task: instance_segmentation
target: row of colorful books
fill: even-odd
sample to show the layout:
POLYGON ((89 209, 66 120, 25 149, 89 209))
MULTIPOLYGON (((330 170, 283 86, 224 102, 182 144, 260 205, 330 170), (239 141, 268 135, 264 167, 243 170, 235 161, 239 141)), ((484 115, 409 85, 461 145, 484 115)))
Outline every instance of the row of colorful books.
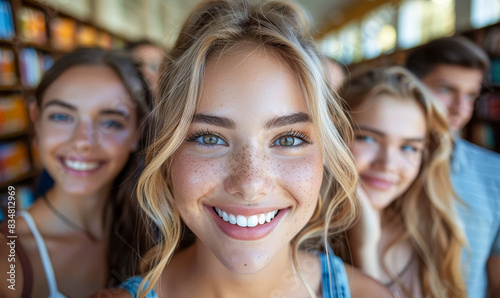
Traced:
POLYGON ((500 95, 498 92, 494 92, 483 97, 478 100, 477 105, 477 114, 481 119, 485 119, 493 121, 500 123, 500 95))
POLYGON ((17 95, 12 96, 0 97, 0 138, 17 133, 22 133, 28 131, 29 124, 27 112, 27 107, 24 99, 17 95))
POLYGON ((0 144, 0 183, 5 183, 17 178, 28 174, 32 170, 30 160, 28 148, 26 142, 21 141, 17 141, 12 143, 0 144))
POLYGON ((44 72, 50 68, 55 60, 50 55, 43 53, 39 51, 34 48, 23 48, 19 53, 19 57, 21 76, 22 81, 24 86, 35 87, 39 82, 44 72))

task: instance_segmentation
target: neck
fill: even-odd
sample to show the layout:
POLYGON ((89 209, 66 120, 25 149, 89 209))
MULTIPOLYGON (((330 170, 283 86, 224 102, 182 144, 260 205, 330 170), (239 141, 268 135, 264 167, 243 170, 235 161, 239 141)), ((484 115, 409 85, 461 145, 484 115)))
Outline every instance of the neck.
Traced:
MULTIPOLYGON (((104 216, 105 209, 110 193, 109 188, 100 191, 93 194, 83 195, 77 195, 69 193, 57 184, 55 184, 53 188, 48 191, 45 196, 51 205, 74 224, 86 231, 93 239, 103 239, 106 234, 106 228, 109 223, 103 221, 106 219, 110 219, 112 216, 104 216)), ((72 227, 64 226, 65 230, 72 229, 72 227)))
MULTIPOLYGON (((188 286, 182 294, 194 297, 199 294, 205 297, 265 297, 271 296, 275 293, 279 293, 281 297, 286 297, 293 296, 297 293, 306 291, 305 287, 293 266, 292 259, 292 249, 291 245, 287 245, 271 260, 267 266, 256 272, 243 274, 233 272, 226 268, 209 249, 201 241, 197 240, 193 245, 178 253, 167 267, 168 273, 163 277, 167 279, 164 284, 168 285, 166 291, 172 292, 179 280, 190 280, 189 285, 197 285, 196 287, 188 286), (292 288, 293 292, 288 293, 292 288), (207 278, 208 275, 213 278, 207 278), (172 276, 174 273, 176 277, 172 276)), ((309 271, 304 273, 308 275, 309 271)))

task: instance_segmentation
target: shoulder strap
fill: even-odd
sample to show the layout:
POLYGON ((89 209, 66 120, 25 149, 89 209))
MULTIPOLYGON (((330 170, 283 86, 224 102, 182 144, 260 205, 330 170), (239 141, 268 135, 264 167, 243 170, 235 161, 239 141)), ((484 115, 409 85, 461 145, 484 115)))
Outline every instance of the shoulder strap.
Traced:
POLYGON ((57 286, 54 272, 46 246, 42 236, 40 234, 32 217, 26 210, 19 211, 19 216, 24 218, 28 226, 36 241, 39 252, 44 269, 46 275, 49 288, 51 294, 54 293, 59 293, 57 286))
MULTIPOLYGON (((33 286, 33 270, 29 258, 22 245, 20 241, 16 242, 15 250, 23 271, 23 281, 22 298, 27 298, 31 297, 32 290, 33 286)), ((0 232, 6 236, 9 234, 6 223, 5 224, 0 225, 0 232)))
POLYGON ((344 265, 342 260, 338 257, 330 250, 327 257, 327 255, 323 253, 319 254, 322 270, 322 278, 323 298, 346 298, 351 297, 350 292, 348 280, 344 265))

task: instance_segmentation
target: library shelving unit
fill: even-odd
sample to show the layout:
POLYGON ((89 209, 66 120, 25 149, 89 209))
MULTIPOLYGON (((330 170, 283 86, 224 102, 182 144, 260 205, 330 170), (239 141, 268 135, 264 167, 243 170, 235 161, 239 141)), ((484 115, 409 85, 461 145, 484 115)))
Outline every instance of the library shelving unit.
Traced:
POLYGON ((28 115, 28 104, 33 98, 34 91, 44 71, 48 69, 58 57, 78 47, 122 48, 128 43, 127 39, 111 33, 97 25, 85 20, 79 20, 42 3, 32 0, 0 0, 0 208, 0 222, 4 217, 8 186, 15 186, 17 207, 24 208, 31 204, 33 200, 33 190, 35 179, 40 173, 40 164, 37 153, 32 141, 33 131, 28 115))

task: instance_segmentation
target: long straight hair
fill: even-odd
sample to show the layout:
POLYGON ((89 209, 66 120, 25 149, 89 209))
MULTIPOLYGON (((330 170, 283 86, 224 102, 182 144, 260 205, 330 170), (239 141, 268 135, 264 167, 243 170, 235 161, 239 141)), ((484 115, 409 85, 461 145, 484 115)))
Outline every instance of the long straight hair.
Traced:
MULTIPOLYGON (((356 202, 355 193, 358 176, 346 141, 352 140, 352 132, 348 118, 339 101, 335 98, 324 75, 323 65, 309 31, 309 25, 301 9, 289 1, 268 1, 256 3, 244 0, 240 1, 215 0, 202 2, 190 15, 184 25, 177 41, 166 60, 165 70, 161 75, 158 96, 151 116, 152 126, 150 144, 146 152, 146 167, 139 180, 138 197, 140 205, 159 228, 160 235, 156 252, 151 254, 151 267, 140 287, 139 297, 143 297, 155 284, 177 248, 182 234, 182 222, 174 203, 172 188, 172 163, 176 151, 184 140, 198 105, 207 60, 242 43, 249 43, 276 53, 295 73, 316 132, 324 161, 324 179, 322 195, 318 194, 318 210, 309 223, 293 241, 293 262, 301 278, 305 282, 297 263, 297 249, 308 240, 315 240, 316 246, 328 247, 329 236, 345 230, 354 221, 356 214, 356 202)), ((313 298, 315 292, 305 283, 313 298)))
MULTIPOLYGON (((381 95, 387 95, 400 100, 407 100, 416 101, 423 109, 427 126, 426 143, 420 170, 414 181, 403 194, 387 207, 400 217, 404 223, 404 232, 396 236, 394 240, 383 253, 382 260, 390 248, 399 243, 409 240, 417 253, 420 266, 421 285, 424 297, 465 297, 466 293, 461 270, 461 255, 462 249, 465 244, 465 238, 462 230, 458 223, 458 217, 454 205, 461 202, 453 190, 450 180, 449 164, 452 148, 452 137, 442 108, 430 92, 415 76, 405 69, 400 67, 391 67, 384 69, 372 69, 353 75, 349 88, 345 93, 345 99, 351 113, 356 113, 356 108, 366 101, 375 101, 381 95)), ((387 270, 387 266, 383 264, 387 274, 401 286, 407 296, 411 296, 407 287, 403 284, 398 276, 394 276, 387 270)))
POLYGON ((114 180, 110 195, 103 213, 103 218, 106 214, 110 207, 112 216, 111 232, 109 237, 110 245, 107 259, 110 272, 110 286, 116 285, 135 273, 140 263, 139 256, 148 249, 147 238, 143 237, 147 219, 137 205, 136 188, 138 178, 144 163, 144 158, 141 152, 145 145, 145 118, 150 112, 152 105, 152 97, 148 86, 139 69, 139 63, 130 55, 124 52, 110 51, 94 48, 81 48, 65 55, 55 62, 53 66, 45 73, 35 92, 35 98, 38 109, 42 108, 42 101, 45 91, 50 87, 52 83, 69 69, 76 66, 104 66, 109 68, 118 75, 129 94, 131 100, 134 104, 137 113, 138 133, 143 136, 136 151, 130 154, 125 166, 114 180))

